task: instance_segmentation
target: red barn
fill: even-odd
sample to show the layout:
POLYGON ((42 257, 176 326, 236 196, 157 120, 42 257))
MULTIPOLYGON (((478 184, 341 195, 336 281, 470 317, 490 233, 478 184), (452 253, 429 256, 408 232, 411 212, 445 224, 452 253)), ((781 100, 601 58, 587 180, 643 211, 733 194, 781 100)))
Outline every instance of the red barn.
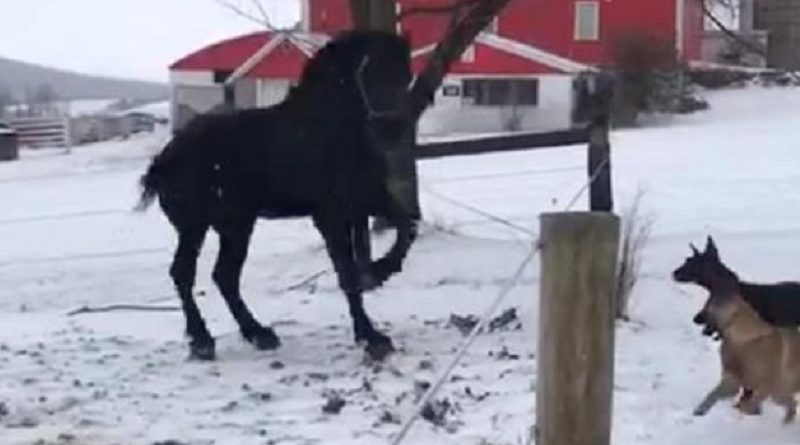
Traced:
MULTIPOLYGON (((698 0, 511 0, 510 4, 454 66, 420 125, 421 133, 485 132, 515 129, 552 130, 573 126, 573 83, 576 73, 611 64, 610 51, 618 39, 639 36, 656 37, 671 43, 684 60, 699 59, 703 28, 702 12, 698 0)), ((301 31, 290 35, 258 33, 227 40, 200 50, 181 59, 170 67, 174 94, 174 112, 177 126, 192 112, 204 112, 222 101, 221 81, 239 68, 243 75, 236 88, 237 104, 245 107, 270 105, 280 100, 300 72, 303 62, 335 32, 351 27, 347 0, 302 0, 301 31)), ((398 23, 398 30, 409 35, 412 41, 415 68, 419 69, 445 30, 447 17, 441 15, 411 14, 398 23)), ((398 14, 422 6, 450 5, 453 0, 397 0, 398 14)))

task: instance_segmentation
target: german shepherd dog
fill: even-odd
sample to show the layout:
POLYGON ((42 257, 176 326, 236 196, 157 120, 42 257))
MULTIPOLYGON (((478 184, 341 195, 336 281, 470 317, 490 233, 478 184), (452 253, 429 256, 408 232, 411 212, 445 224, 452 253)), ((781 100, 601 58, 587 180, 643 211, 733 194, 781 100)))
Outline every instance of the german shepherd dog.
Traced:
MULTIPOLYGON (((686 259, 684 263, 673 272, 674 279, 680 283, 694 283, 713 293, 714 287, 718 281, 733 278, 738 282, 741 297, 754 309, 763 320, 772 325, 783 327, 795 327, 800 326, 800 283, 792 282, 785 282, 773 284, 757 284, 745 282, 738 279, 737 275, 720 260, 719 253, 713 238, 708 236, 704 253, 700 252, 695 246, 690 244, 692 255, 686 259)), ((695 323, 704 326, 704 334, 713 335, 717 331, 712 324, 708 323, 705 311, 701 310, 693 319, 695 323)))
POLYGON ((739 401, 735 406, 745 414, 756 414, 760 412, 760 405, 768 397, 785 409, 784 423, 792 422, 796 413, 796 402, 793 394, 800 391, 800 333, 793 329, 775 327, 762 320, 754 309, 745 301, 740 293, 740 283, 733 276, 717 282, 704 308, 707 318, 719 332, 722 338, 720 353, 722 368, 722 377, 720 382, 695 409, 695 415, 705 415, 719 399, 734 397, 742 387, 752 389, 752 395, 739 401))
MULTIPOLYGON (((692 255, 686 259, 684 263, 673 272, 674 279, 681 283, 694 283, 706 289, 712 296, 735 283, 737 296, 748 304, 762 320, 770 325, 781 327, 797 327, 800 323, 800 283, 788 282, 773 284, 755 284, 742 281, 720 259, 718 250, 713 238, 708 236, 705 251, 701 252, 691 243, 692 255)), ((703 333, 707 335, 722 335, 721 331, 709 316, 706 306, 692 319, 695 323, 703 326, 703 333)), ((743 403, 753 394, 746 386, 739 403, 743 403)), ((751 413, 756 414, 757 409, 751 413)))

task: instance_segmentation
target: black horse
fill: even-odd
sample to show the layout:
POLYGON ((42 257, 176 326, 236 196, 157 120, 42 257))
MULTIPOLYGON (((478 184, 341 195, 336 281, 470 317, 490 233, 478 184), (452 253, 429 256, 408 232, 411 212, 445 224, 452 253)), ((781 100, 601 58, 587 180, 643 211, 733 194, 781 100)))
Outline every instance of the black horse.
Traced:
POLYGON ((297 86, 292 88, 284 101, 270 108, 198 116, 178 133, 152 162, 142 179, 143 193, 139 208, 144 209, 156 198, 178 235, 178 244, 170 272, 182 302, 192 357, 211 361, 215 356, 215 343, 191 294, 196 274, 196 262, 208 228, 213 228, 220 237, 220 249, 212 276, 247 341, 260 350, 276 349, 281 343, 272 329, 261 325, 245 305, 240 294, 240 278, 256 218, 311 217, 323 237, 340 285, 347 297, 357 342, 366 341, 368 355, 380 360, 394 349, 390 338, 375 329, 363 307, 362 292, 378 286, 399 270, 415 236, 418 211, 401 198, 392 166, 400 144, 394 142, 412 125, 404 106, 412 75, 410 65, 410 47, 407 39, 380 32, 348 32, 330 41, 307 63, 297 86), (368 216, 385 216, 397 230, 397 240, 381 260, 370 261, 368 216))

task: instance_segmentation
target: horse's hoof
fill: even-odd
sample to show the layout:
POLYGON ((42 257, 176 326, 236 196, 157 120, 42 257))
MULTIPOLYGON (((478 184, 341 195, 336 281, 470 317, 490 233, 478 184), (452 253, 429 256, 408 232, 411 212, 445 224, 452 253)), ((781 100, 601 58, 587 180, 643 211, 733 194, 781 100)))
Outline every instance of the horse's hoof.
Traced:
POLYGON ((190 343, 190 353, 189 360, 212 361, 216 359, 215 350, 215 342, 212 338, 207 340, 192 340, 190 343))
POLYGON ((354 340, 357 345, 368 342, 369 338, 369 336, 364 332, 360 330, 356 329, 354 335, 354 340))
POLYGON ((382 361, 392 353, 395 349, 391 340, 389 337, 382 334, 376 334, 369 340, 365 350, 369 359, 378 362, 382 361))
POLYGON ((269 328, 261 328, 253 334, 243 334, 246 340, 250 343, 255 346, 256 349, 261 351, 274 350, 279 348, 281 344, 279 337, 275 333, 273 329, 269 328))

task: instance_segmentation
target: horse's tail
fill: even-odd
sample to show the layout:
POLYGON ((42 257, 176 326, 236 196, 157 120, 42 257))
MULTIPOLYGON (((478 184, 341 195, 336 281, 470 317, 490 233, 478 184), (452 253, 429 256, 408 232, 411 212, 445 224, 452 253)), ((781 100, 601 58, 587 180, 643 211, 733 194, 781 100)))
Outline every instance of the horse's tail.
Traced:
POLYGON ((133 210, 138 211, 145 211, 151 205, 162 188, 165 171, 170 163, 170 160, 175 158, 175 154, 178 144, 177 145, 174 138, 161 152, 153 158, 144 175, 142 175, 139 181, 141 191, 140 200, 133 210))

